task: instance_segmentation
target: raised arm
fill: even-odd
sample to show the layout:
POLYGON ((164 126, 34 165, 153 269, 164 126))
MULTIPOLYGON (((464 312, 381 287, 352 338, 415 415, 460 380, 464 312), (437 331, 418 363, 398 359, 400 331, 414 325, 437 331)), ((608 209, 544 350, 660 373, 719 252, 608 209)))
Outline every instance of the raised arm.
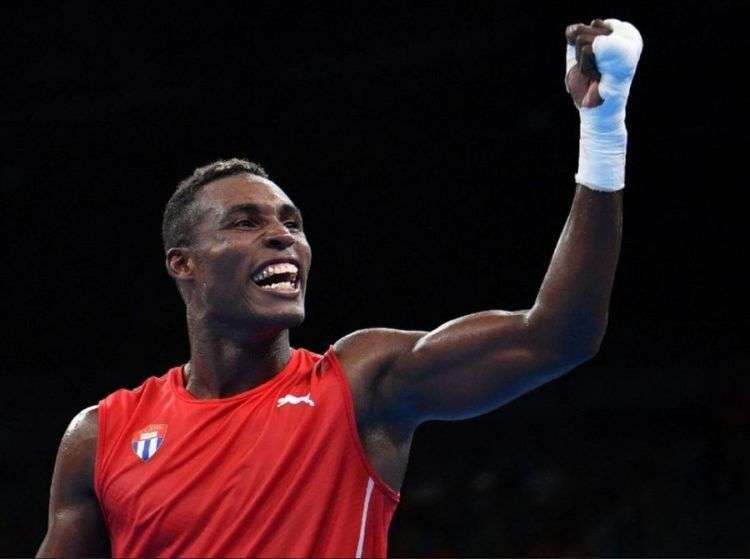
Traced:
POLYGON ((625 103, 640 51, 640 36, 633 26, 614 20, 596 21, 589 25, 570 26, 565 34, 569 44, 566 83, 581 116, 581 152, 572 207, 535 302, 531 309, 513 312, 490 310, 455 319, 427 333, 379 329, 356 332, 334 346, 345 362, 364 372, 372 406, 382 410, 410 411, 406 420, 414 425, 428 419, 454 419, 474 416, 491 410, 560 375, 596 354, 605 332, 614 275, 620 251, 626 134, 624 123, 625 103))
POLYGON ((54 557, 109 556, 109 539, 97 498, 94 492, 94 470, 96 446, 98 430, 98 411, 95 405, 80 412, 71 422, 63 437, 58 452, 51 485, 47 533, 37 553, 37 557, 54 557))

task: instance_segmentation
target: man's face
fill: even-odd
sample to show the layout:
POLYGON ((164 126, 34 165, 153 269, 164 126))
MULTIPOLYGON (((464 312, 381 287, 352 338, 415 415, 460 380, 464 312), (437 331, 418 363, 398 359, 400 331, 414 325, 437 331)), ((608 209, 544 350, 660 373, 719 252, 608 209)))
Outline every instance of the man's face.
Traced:
POLYGON ((228 324, 251 328, 259 334, 274 332, 299 325, 304 320, 304 299, 311 260, 311 250, 304 233, 301 214, 282 190, 270 180, 249 173, 219 179, 204 186, 196 200, 200 213, 190 252, 193 267, 191 311, 228 324))

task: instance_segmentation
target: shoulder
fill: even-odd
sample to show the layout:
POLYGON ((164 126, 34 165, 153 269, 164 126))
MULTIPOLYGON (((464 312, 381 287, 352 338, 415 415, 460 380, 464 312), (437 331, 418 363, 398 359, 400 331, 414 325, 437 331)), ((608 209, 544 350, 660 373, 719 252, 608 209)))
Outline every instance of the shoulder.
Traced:
POLYGON ((99 427, 98 406, 91 406, 78 413, 70 422, 63 436, 59 447, 57 465, 58 473, 63 479, 67 479, 71 484, 71 490, 93 487, 93 473, 99 427))
POLYGON ((68 425, 59 447, 50 489, 49 519, 47 533, 36 556, 45 557, 90 556, 108 556, 108 543, 107 532, 102 516, 102 511, 97 501, 96 492, 94 485, 94 474, 98 427, 98 406, 91 406, 78 413, 68 425))
POLYGON ((72 419, 68 426, 64 435, 64 441, 73 442, 80 444, 97 440, 99 425, 99 405, 93 405, 82 410, 72 419))
MULTIPOLYGON (((389 399, 380 389, 386 376, 398 359, 406 353, 411 352, 416 344, 427 332, 423 331, 410 331, 386 328, 371 328, 356 331, 342 338, 333 344, 333 349, 349 382, 355 400, 360 406, 367 407, 376 403, 382 397, 389 399)), ((387 402, 379 402, 381 406, 387 402)))
POLYGON ((166 370, 168 371, 160 376, 150 376, 144 379, 141 384, 132 388, 120 388, 108 394, 100 403, 105 405, 100 411, 104 415, 113 407, 124 407, 128 408, 136 406, 140 403, 143 398, 149 398, 159 394, 166 390, 169 390, 170 382, 174 375, 180 375, 182 370, 182 366, 176 366, 166 370))
POLYGON ((345 336, 333 344, 334 351, 346 370, 365 370, 373 374, 386 370, 392 362, 405 352, 411 351, 419 339, 426 335, 427 331, 410 331, 386 328, 370 328, 357 331, 345 336))

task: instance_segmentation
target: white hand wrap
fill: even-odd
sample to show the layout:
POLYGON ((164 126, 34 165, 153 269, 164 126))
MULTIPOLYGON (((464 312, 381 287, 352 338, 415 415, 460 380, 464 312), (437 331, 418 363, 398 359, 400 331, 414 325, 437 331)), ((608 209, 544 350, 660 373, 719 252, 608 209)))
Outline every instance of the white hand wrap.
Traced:
MULTIPOLYGON (((627 135, 625 123, 625 109, 630 88, 643 46, 641 35, 632 24, 614 19, 608 19, 603 22, 612 29, 612 34, 596 36, 592 45, 596 66, 601 75, 598 91, 604 102, 595 108, 579 108, 580 122, 579 166, 575 178, 576 182, 595 190, 614 191, 624 188, 627 135)), ((566 54, 566 84, 568 72, 576 64, 575 47, 568 44, 566 54)))

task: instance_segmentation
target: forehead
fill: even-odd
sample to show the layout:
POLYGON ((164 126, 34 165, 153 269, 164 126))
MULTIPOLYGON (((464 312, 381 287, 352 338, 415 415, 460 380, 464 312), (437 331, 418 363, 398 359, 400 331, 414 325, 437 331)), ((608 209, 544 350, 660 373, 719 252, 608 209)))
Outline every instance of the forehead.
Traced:
POLYGON ((231 207, 242 204, 253 204, 263 206, 270 206, 270 209, 278 207, 284 204, 293 204, 289 198, 280 187, 270 180, 252 174, 242 174, 222 178, 207 184, 201 190, 197 199, 198 205, 205 211, 221 214, 231 207))

